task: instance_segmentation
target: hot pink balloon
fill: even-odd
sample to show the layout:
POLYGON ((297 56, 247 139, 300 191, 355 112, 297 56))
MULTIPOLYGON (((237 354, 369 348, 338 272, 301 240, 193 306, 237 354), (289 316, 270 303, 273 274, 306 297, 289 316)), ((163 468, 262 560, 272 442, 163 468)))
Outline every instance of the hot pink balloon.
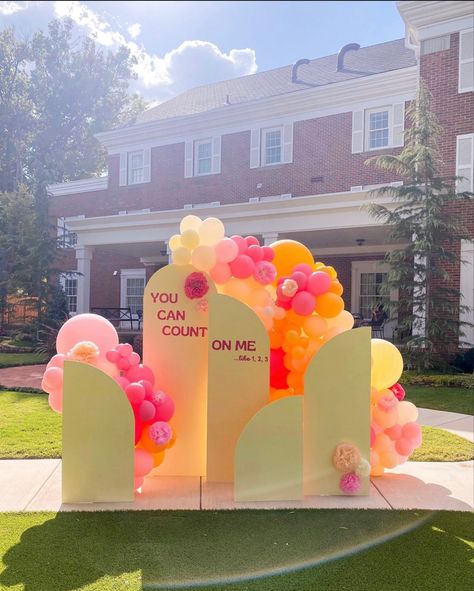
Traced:
POLYGON ((134 439, 135 445, 138 443, 141 438, 143 430, 143 426, 141 422, 137 416, 135 414, 135 437, 134 439))
POLYGON ((228 263, 223 262, 219 262, 210 270, 210 275, 214 282, 218 284, 224 284, 230 279, 232 275, 230 267, 228 263))
POLYGON ((119 360, 120 356, 119 352, 115 349, 110 349, 112 350, 107 351, 106 356, 107 361, 109 361, 111 363, 115 363, 119 360))
POLYGON ((136 382, 132 382, 126 387, 125 392, 131 404, 136 406, 142 403, 145 398, 145 389, 143 385, 136 382))
POLYGON ((61 389, 63 385, 63 370, 58 367, 49 367, 44 373, 42 381, 42 385, 46 391, 61 389))
POLYGON ((245 239, 246 243, 248 247, 255 246, 259 246, 259 240, 254 236, 247 236, 245 239))
POLYGON ((134 460, 134 470, 135 476, 139 477, 143 477, 147 475, 153 468, 153 458, 152 454, 143 449, 135 449, 134 452, 135 455, 134 460))
POLYGON ((234 235, 230 237, 236 244, 238 248, 239 254, 244 254, 247 250, 248 246, 246 240, 242 237, 238 235, 234 235))
POLYGON ((54 391, 49 394, 48 399, 49 406, 50 406, 52 410, 58 413, 61 413, 63 408, 63 396, 61 391, 54 391))
POLYGON ((155 420, 159 421, 163 421, 167 422, 171 419, 174 413, 175 407, 173 399, 164 392, 155 392, 152 396, 152 401, 156 410, 155 420))
POLYGON ((294 297, 291 303, 292 308, 296 314, 303 316, 309 316, 314 311, 315 303, 315 298, 310 292, 306 291, 299 291, 294 297))
POLYGON ((140 361, 140 356, 138 353, 134 352, 132 352, 129 357, 129 360, 130 366, 134 366, 139 365, 140 361))
POLYGON ((122 371, 127 371, 130 369, 131 365, 128 357, 119 357, 117 364, 118 369, 122 371))
POLYGON ((258 262, 264 259, 264 255, 262 248, 259 245, 253 244, 254 245, 250 245, 248 249, 246 254, 255 262, 258 262))
POLYGON ((298 264, 294 267, 293 272, 301 272, 305 274, 307 276, 311 275, 313 271, 310 265, 303 263, 299 263, 301 264, 298 264))
POLYGON ((141 364, 131 367, 128 371, 125 376, 128 379, 132 382, 137 382, 141 380, 146 380, 150 382, 153 386, 155 379, 153 372, 148 366, 141 364))
POLYGON ((303 272, 299 271, 296 271, 292 273, 291 277, 298 285, 299 290, 305 290, 307 285, 307 281, 308 281, 307 277, 303 272))
POLYGON ((145 397, 147 400, 151 400, 151 397, 153 393, 153 385, 150 381, 143 379, 138 381, 138 383, 142 384, 144 386, 145 390, 145 397))
POLYGON ((127 357, 131 355, 133 351, 133 346, 129 343, 120 343, 116 348, 116 349, 121 357, 127 357))
POLYGON ((58 333, 56 341, 56 348, 59 353, 66 354, 76 344, 81 341, 91 341, 95 343, 99 349, 100 353, 99 358, 105 360, 107 351, 116 348, 118 344, 118 337, 117 332, 113 325, 107 320, 101 316, 87 313, 77 315, 67 320, 58 333))
POLYGON ((47 365, 47 369, 51 367, 55 367, 63 369, 64 365, 64 362, 67 358, 67 356, 63 354, 58 353, 51 358, 47 365))
POLYGON ((234 261, 230 263, 230 268, 233 276, 240 279, 245 279, 249 277, 253 274, 255 268, 255 264, 253 260, 248 256, 244 254, 240 254, 234 261))
POLYGON ((331 284, 331 279, 329 275, 324 272, 320 271, 311 274, 308 278, 307 289, 314 295, 320 295, 328 291, 331 284))
POLYGON ((216 244, 215 248, 216 256, 216 261, 224 263, 229 263, 237 257, 239 253, 239 248, 236 242, 229 238, 223 238, 216 244))
POLYGON ((124 377, 122 376, 118 376, 114 378, 114 379, 123 390, 127 389, 126 388, 130 383, 130 381, 124 377))
POLYGON ((262 248, 264 259, 265 260, 269 262, 272 262, 274 258, 275 254, 275 253, 271 247, 269 246, 263 246, 262 248))
POLYGON ((145 423, 150 422, 155 419, 156 415, 156 411, 155 406, 151 401, 147 400, 143 400, 138 408, 138 416, 141 422, 145 423))

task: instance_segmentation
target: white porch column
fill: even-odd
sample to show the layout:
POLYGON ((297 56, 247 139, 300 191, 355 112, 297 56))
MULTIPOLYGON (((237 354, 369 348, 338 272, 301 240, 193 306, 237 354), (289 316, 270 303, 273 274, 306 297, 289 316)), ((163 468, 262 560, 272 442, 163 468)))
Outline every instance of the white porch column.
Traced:
POLYGON ((474 319, 474 244, 466 240, 461 240, 461 246, 460 290, 461 296, 460 300, 461 305, 467 306, 469 309, 460 312, 460 321, 472 324, 465 326, 461 325, 461 329, 465 336, 460 336, 460 344, 466 346, 474 346, 474 319))
POLYGON ((264 246, 268 246, 270 245, 278 240, 278 232, 270 232, 266 233, 262 233, 262 235, 264 246))
POLYGON ((169 240, 165 240, 164 242, 165 242, 166 249, 168 260, 168 264, 171 264, 172 262, 172 253, 169 246, 169 240))
POLYGON ((93 252, 92 247, 86 246, 76 246, 77 271, 79 274, 77 277, 77 314, 89 312, 90 308, 90 277, 92 254, 93 252))

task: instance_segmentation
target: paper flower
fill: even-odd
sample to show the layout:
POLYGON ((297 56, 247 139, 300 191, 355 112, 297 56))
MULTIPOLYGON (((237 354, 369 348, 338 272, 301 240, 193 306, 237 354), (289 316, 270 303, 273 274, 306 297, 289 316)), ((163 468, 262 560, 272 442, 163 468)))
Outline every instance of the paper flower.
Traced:
POLYGON ((68 358, 71 360, 80 361, 85 363, 94 364, 96 361, 100 353, 99 349, 95 343, 87 341, 81 341, 75 345, 68 353, 68 358))
POLYGON ((206 295, 209 290, 209 285, 207 280, 204 274, 200 272, 193 272, 187 276, 184 287, 185 295, 190 299, 201 299, 206 295))
POLYGON ((371 468, 370 464, 367 460, 362 458, 359 463, 356 469, 356 474, 360 477, 366 477, 370 475, 370 472, 371 468))
POLYGON ((355 471, 361 459, 359 451, 354 445, 346 443, 342 443, 337 446, 333 455, 333 464, 336 469, 342 472, 351 472, 355 471))
POLYGON ((282 284, 281 288, 281 292, 287 297, 291 297, 297 293, 298 289, 298 285, 296 281, 292 279, 285 279, 282 284))
POLYGON ((202 299, 197 302, 195 307, 198 312, 207 312, 208 310, 208 301, 205 297, 204 299, 202 299))
POLYGON ((170 440, 172 436, 172 431, 170 427, 166 422, 162 421, 157 421, 150 426, 149 431, 149 436, 152 441, 157 445, 163 445, 167 444, 170 440))
POLYGON ((263 285, 267 285, 272 283, 275 279, 276 275, 276 271, 275 266, 271 263, 267 261, 263 260, 256 263, 254 273, 254 279, 259 283, 263 285))
POLYGON ((342 475, 340 481, 340 489, 343 493, 348 494, 353 494, 357 492, 360 488, 361 481, 358 475, 352 472, 348 473, 342 475))

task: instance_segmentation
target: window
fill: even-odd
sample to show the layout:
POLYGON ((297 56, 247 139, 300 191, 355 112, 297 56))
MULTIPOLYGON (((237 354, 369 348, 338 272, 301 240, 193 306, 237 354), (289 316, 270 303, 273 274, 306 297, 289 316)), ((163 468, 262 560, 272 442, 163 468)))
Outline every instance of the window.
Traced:
POLYGON ((194 147, 194 172, 195 176, 201 175, 212 174, 212 139, 207 139, 205 140, 200 140, 195 142, 194 147))
POLYGON ((65 273, 60 276, 60 284, 64 292, 66 297, 68 310, 70 315, 77 313, 77 278, 71 273, 65 273))
POLYGON ((456 188, 458 192, 462 192, 467 191, 472 192, 474 189, 474 133, 457 136, 456 157, 456 176, 461 177, 457 182, 456 188))
POLYGON ((84 214, 83 215, 75 216, 63 217, 57 218, 57 242, 58 248, 73 248, 77 243, 77 234, 69 230, 67 223, 71 221, 85 218, 84 214))
POLYGON ((372 110, 366 112, 366 123, 367 127, 366 132, 366 140, 367 142, 366 149, 371 150, 378 149, 389 146, 389 109, 384 110, 372 110))
POLYGON ((144 182, 144 161, 143 150, 133 152, 128 152, 128 184, 130 185, 142 183, 144 182))
POLYGON ((459 75, 458 92, 460 93, 472 91, 474 90, 474 29, 460 31, 459 63, 459 75))
POLYGON ((280 164, 282 161, 282 128, 270 128, 262 131, 262 166, 280 164))
POLYGON ((387 273, 366 273, 362 272, 360 276, 359 307, 359 312, 363 317, 365 319, 370 319, 374 310, 377 309, 380 304, 386 301, 387 297, 381 295, 380 290, 381 286, 386 278, 387 273))
POLYGON ((143 297, 146 281, 145 268, 140 269, 121 269, 121 276, 120 307, 129 307, 131 310, 133 319, 138 319, 138 313, 143 311, 143 297))

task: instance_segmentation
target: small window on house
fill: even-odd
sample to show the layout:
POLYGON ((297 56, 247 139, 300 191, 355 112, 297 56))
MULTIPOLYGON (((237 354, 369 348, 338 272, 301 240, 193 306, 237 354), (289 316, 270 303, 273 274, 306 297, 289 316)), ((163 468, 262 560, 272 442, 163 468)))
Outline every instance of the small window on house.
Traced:
POLYGON ((280 164, 282 161, 282 128, 270 128, 262 131, 262 163, 264 166, 269 165, 280 164))
POLYGON ((66 297, 68 310, 70 315, 77 313, 77 278, 71 273, 65 273, 60 276, 60 284, 63 290, 66 297))
POLYGON ((207 139, 205 140, 200 140, 195 142, 194 151, 195 160, 194 163, 194 173, 196 176, 201 175, 212 174, 212 139, 207 139))
POLYGON ((474 91, 474 29, 464 30, 460 32, 459 63, 459 69, 458 92, 460 93, 474 91))
POLYGON ((374 110, 366 112, 366 123, 367 127, 366 132, 367 143, 366 148, 368 150, 374 150, 389 146, 389 109, 384 110, 374 110))
POLYGON ((144 157, 143 150, 132 152, 128 152, 128 161, 127 165, 128 175, 128 184, 130 185, 142 183, 144 182, 144 157))

